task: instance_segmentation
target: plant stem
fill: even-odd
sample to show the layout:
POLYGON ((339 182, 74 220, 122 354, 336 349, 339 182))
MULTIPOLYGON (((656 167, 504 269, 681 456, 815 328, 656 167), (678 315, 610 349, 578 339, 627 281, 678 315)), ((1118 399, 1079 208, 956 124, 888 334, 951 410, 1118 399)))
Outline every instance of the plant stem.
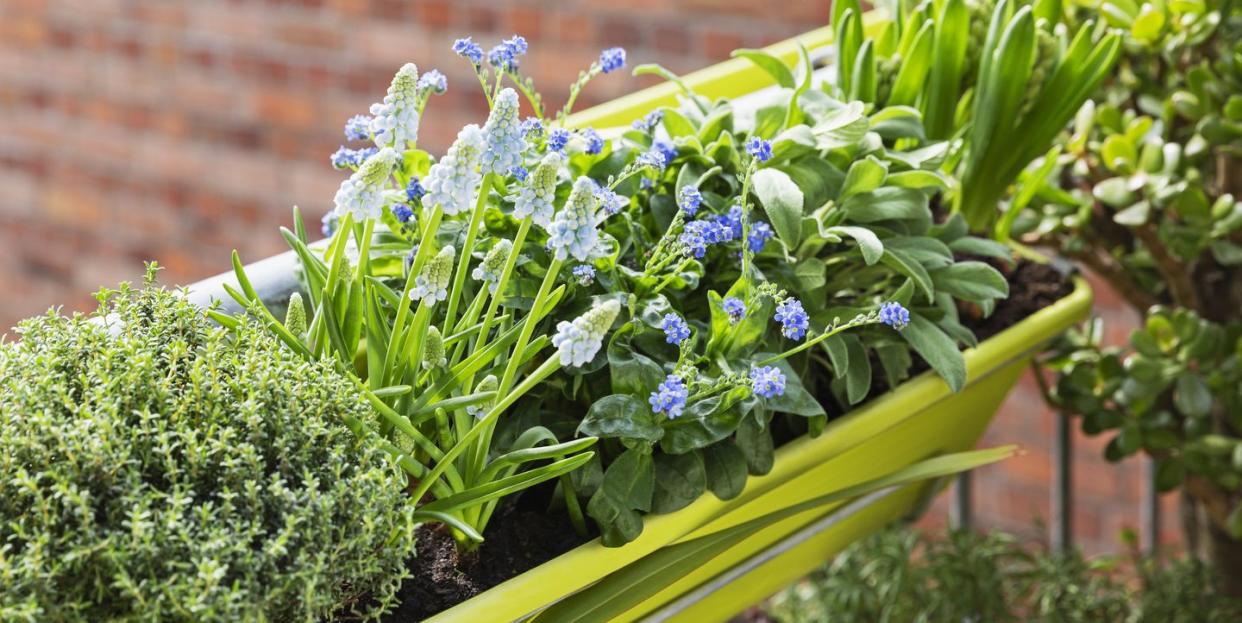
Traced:
POLYGON ((812 339, 805 341, 801 344, 795 347, 761 361, 757 365, 768 365, 776 362, 808 349, 817 344, 827 339, 844 331, 856 327, 879 322, 877 318, 863 322, 857 323, 852 322, 846 323, 824 332, 812 339))
POLYGON ((508 391, 512 384, 526 348, 534 331, 540 311, 552 285, 555 281, 563 264, 563 260, 553 259, 533 301, 530 313, 523 320, 523 328, 511 352, 511 356, 499 385, 499 392, 502 396, 508 391))
POLYGON ((481 223, 494 173, 486 173, 483 177, 479 189, 475 208, 470 220, 454 277, 453 287, 449 294, 448 305, 444 325, 446 331, 451 330, 455 323, 458 305, 465 282, 465 278, 477 239, 478 230, 481 223))
POLYGON ((672 273, 668 274, 653 290, 651 294, 653 296, 672 283, 673 280, 677 278, 679 273, 690 266, 693 261, 693 258, 687 258, 677 266, 672 273))
POLYGON ((442 207, 437 204, 433 210, 431 216, 424 225, 420 238, 420 244, 414 260, 411 265, 401 296, 385 356, 384 367, 379 373, 386 376, 394 366, 399 342, 405 331, 405 322, 409 307, 409 292, 413 288, 416 276, 431 253, 431 244, 443 215, 442 207))

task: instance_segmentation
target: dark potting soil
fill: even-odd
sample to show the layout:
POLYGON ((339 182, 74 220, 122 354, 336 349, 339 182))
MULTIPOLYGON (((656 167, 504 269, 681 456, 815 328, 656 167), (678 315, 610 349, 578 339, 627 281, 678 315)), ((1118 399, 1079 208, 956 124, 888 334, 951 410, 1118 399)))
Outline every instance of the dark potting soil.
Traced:
POLYGON ((1001 263, 991 263, 1005 275, 1010 285, 1010 296, 997 304, 993 314, 983 319, 976 308, 959 310, 963 324, 972 330, 980 341, 987 339, 1014 325, 1036 312, 1051 305, 1071 293, 1073 286, 1069 278, 1053 265, 1022 260, 1011 266, 1001 263))
MULTIPOLYGON (((545 485, 525 492, 516 503, 502 505, 500 512, 491 520, 482 545, 476 552, 459 554, 453 537, 440 527, 425 524, 419 530, 416 556, 409 561, 412 577, 404 582, 398 594, 398 606, 381 620, 387 623, 412 622, 432 616, 591 540, 579 536, 564 513, 547 511, 551 488, 545 485)), ((974 332, 980 341, 991 337, 1069 294, 1073 288, 1067 276, 1053 266, 1021 259, 1013 265, 997 263, 992 264, 1005 275, 1010 285, 1010 296, 997 304, 992 314, 985 319, 977 307, 964 305, 959 308, 960 321, 974 332)), ((774 426, 779 420, 774 420, 773 435, 778 447, 806 432, 804 427, 774 426)), ((889 390, 881 374, 876 374, 872 397, 889 390)), ((911 376, 929 369, 927 364, 915 355, 911 376)), ((880 370, 878 361, 873 363, 873 369, 880 370)))
POLYGON ((416 555, 409 560, 412 577, 405 580, 398 593, 398 606, 381 620, 387 623, 402 623, 419 621, 460 603, 486 590, 558 556, 590 540, 579 536, 564 512, 547 512, 544 491, 527 491, 518 505, 510 505, 489 522, 484 542, 476 552, 459 554, 456 543, 450 534, 437 525, 425 524, 419 528, 416 555), (542 504, 545 510, 535 510, 536 503, 542 504))

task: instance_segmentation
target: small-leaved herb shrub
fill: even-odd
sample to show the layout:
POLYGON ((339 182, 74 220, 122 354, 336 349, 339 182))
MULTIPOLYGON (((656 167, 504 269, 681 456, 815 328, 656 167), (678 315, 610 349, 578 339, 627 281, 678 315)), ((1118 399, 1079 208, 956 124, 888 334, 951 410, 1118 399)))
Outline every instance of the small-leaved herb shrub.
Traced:
POLYGON ((97 312, 66 318, 52 312, 19 324, 16 341, 0 342, 0 601, 0 621, 241 621, 245 620, 314 621, 352 610, 368 615, 389 601, 405 572, 404 561, 413 550, 413 523, 401 489, 406 480, 383 453, 358 439, 343 420, 371 417, 355 385, 326 364, 305 362, 253 323, 240 323, 236 335, 214 325, 180 294, 157 288, 152 269, 144 289, 102 290, 97 312))
POLYGON ((1062 555, 1026 547, 1009 534, 956 531, 942 537, 926 538, 911 530, 891 529, 872 536, 849 547, 828 564, 771 598, 764 607, 766 613, 782 623, 807 623, 823 621, 842 623, 973 621, 1109 622, 1144 622, 1227 623, 1242 618, 1242 601, 1224 596, 1211 568, 1193 559, 1180 559, 1164 564, 1152 559, 1085 558, 1078 552, 1062 555))

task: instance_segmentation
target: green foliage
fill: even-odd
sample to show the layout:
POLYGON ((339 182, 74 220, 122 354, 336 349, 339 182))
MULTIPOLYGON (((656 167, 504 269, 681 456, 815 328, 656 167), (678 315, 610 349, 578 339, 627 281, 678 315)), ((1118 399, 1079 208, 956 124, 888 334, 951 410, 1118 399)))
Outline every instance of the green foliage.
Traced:
POLYGON ((251 322, 240 322, 236 334, 214 326, 180 294, 157 288, 150 277, 146 288, 100 292, 101 307, 90 316, 60 317, 53 313, 25 321, 16 329, 20 340, 0 343, 0 535, 0 619, 7 621, 160 621, 319 620, 353 610, 370 615, 391 601, 413 549, 413 522, 401 491, 405 478, 381 452, 358 440, 345 423, 370 416, 353 383, 324 363, 305 362, 251 322))
MULTIPOLYGON (((677 511, 709 491, 723 499, 738 494, 748 474, 764 474, 773 464, 772 421, 779 415, 792 430, 819 434, 829 420, 869 397, 875 356, 890 387, 906 380, 919 355, 957 391, 967 380, 961 348, 976 343, 957 315, 961 303, 989 312, 1009 292, 1005 279, 988 264, 957 259, 962 252, 1009 259, 1005 248, 972 236, 960 215, 935 225, 931 206, 954 182, 941 172, 950 144, 926 139, 919 110, 905 105, 869 110, 860 102, 844 103, 815 87, 807 53, 795 69, 762 51, 744 50, 737 53, 762 67, 784 86, 755 111, 737 111, 730 101, 708 102, 658 66, 640 67, 679 83, 685 97, 605 139, 585 130, 573 135, 551 119, 543 132, 505 140, 525 172, 476 170, 478 154, 455 147, 435 164, 424 152, 408 149, 400 160, 387 148, 360 164, 339 195, 374 201, 363 210, 338 202, 339 224, 325 247, 312 247, 296 212, 294 230, 283 233, 301 259, 310 320, 291 315, 284 325, 263 308, 236 257, 237 299, 261 318, 275 335, 308 360, 332 359, 340 370, 356 372, 379 418, 362 424, 380 431, 385 448, 417 483, 413 496, 421 508, 450 518, 461 540, 477 540, 502 497, 555 478, 560 486, 553 504, 563 504, 579 527, 581 508, 597 522, 605 545, 622 545, 641 534, 643 514, 677 511), (431 193, 415 201, 406 191, 414 178, 443 186, 445 166, 462 161, 468 202, 431 193), (670 316, 687 326, 689 338, 669 340, 661 328, 670 316), (676 408, 657 407, 665 383, 680 388, 676 408), (779 380, 763 396, 752 390, 756 370, 779 380), (535 216, 527 199, 538 194, 556 219, 535 216), (796 310, 797 329, 774 314, 783 305, 796 310), (555 241, 582 237, 582 246, 569 253, 555 241), (578 325, 608 309, 590 332, 578 325), (901 313, 884 321, 881 304, 901 313), (478 382, 491 376, 496 381, 485 392, 478 382), (443 297, 425 297, 428 283, 443 297)), ((489 102, 514 101, 499 80, 485 88, 489 102)), ((874 91, 875 75, 858 74, 858 89, 874 91)), ((470 146, 468 128, 458 142, 470 146)))
POLYGON ((896 385, 907 378, 915 355, 924 358, 955 391, 966 383, 961 345, 974 345, 973 334, 958 321, 958 304, 965 301, 987 310, 1009 293, 1005 279, 987 263, 958 260, 955 250, 1009 259, 1006 248, 970 235, 960 215, 935 225, 930 203, 951 185, 941 169, 949 144, 926 140, 919 111, 903 106, 867 112, 861 102, 845 103, 812 86, 806 58, 795 70, 758 49, 736 53, 772 75, 780 87, 752 112, 688 93, 680 106, 659 110, 668 139, 635 127, 613 143, 614 153, 672 148, 676 155, 665 169, 643 173, 649 183, 634 190, 629 207, 604 225, 620 247, 618 255, 596 263, 603 284, 626 297, 628 312, 608 347, 608 383, 584 375, 582 393, 595 397, 578 432, 600 437, 606 466, 600 485, 579 492, 592 497, 586 509, 601 527, 605 544, 618 545, 639 536, 642 514, 676 511, 708 490, 724 498, 736 490, 743 474, 763 474, 771 466, 771 422, 778 416, 815 435, 827 419, 867 399, 873 385, 872 353, 883 363, 887 382, 896 385), (733 240, 691 256, 678 238, 690 225, 717 222, 741 213, 751 228, 770 222, 773 239, 752 249, 733 240), (653 410, 649 398, 670 372, 684 379, 690 390, 684 413, 674 418, 653 410), (788 340, 771 317, 779 303, 798 299, 810 315, 811 327, 804 339, 788 340), (762 399, 748 391, 746 370, 776 364, 788 381, 782 396, 762 399), (687 319, 695 336, 678 346, 670 346, 659 328, 668 312, 687 319), (876 308, 888 300, 910 308, 910 324, 897 331, 879 324, 876 308), (703 194, 703 204, 692 217, 676 207, 676 197, 688 185, 703 194), (757 138, 771 140, 772 158, 763 162, 740 147, 757 138), (744 301, 745 317, 733 322, 722 308, 726 297, 744 301))
POLYGON ((910 106, 921 113, 928 138, 955 139, 954 154, 945 163, 946 170, 955 173, 962 181, 951 197, 954 207, 965 216, 973 231, 987 232, 1000 216, 998 208, 1025 167, 1047 150, 1063 127, 1109 74, 1120 51, 1120 37, 1089 20, 1072 21, 1052 2, 950 0, 936 3, 895 0, 891 18, 882 24, 875 40, 864 39, 855 17, 862 14, 858 0, 845 0, 834 4, 833 19, 840 67, 834 92, 876 107, 910 106))
POLYGON ((1025 173, 1024 211, 1013 219, 1013 231, 1031 244, 1054 247, 1087 266, 1110 283, 1144 320, 1125 348, 1104 346, 1102 325, 1094 323, 1058 343, 1046 362, 1058 375, 1047 397, 1067 414, 1081 414, 1083 429, 1090 434, 1111 433, 1105 456, 1114 461, 1142 452, 1160 460, 1157 482, 1165 490, 1187 484, 1217 533, 1242 538, 1242 437, 1242 224, 1242 205, 1237 200, 1242 174, 1242 98, 1242 9, 1228 2, 1151 4, 1105 3, 1098 10, 1105 21, 1127 33, 1119 71, 1096 95, 1097 103, 1085 105, 1057 147, 1025 173))
POLYGON ((1136 560, 1132 567, 1115 558, 1085 559, 1078 552, 1062 555, 1026 548, 1009 534, 953 531, 943 538, 925 539, 912 530, 891 529, 850 546, 827 565, 770 599, 765 611, 781 623, 907 621, 1034 621, 1227 622, 1242 616, 1242 601, 1225 597, 1209 568, 1191 558, 1163 565, 1153 560, 1136 560), (1138 582, 1129 581, 1128 575, 1138 575, 1138 582))
POLYGON ((1016 446, 1003 447, 941 455, 914 463, 874 479, 839 489, 781 508, 771 509, 759 516, 718 531, 663 547, 616 571, 599 582, 560 601, 537 615, 536 620, 563 623, 612 620, 691 574, 719 556, 737 547, 763 530, 783 520, 836 503, 848 502, 876 492, 968 471, 1010 457, 1016 450, 1016 446))

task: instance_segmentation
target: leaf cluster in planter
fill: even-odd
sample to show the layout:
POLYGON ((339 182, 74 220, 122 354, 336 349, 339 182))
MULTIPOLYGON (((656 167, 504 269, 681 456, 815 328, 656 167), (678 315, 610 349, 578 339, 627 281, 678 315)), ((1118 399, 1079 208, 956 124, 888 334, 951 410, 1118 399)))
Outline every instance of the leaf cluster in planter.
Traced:
POLYGON ((1121 47, 1120 36, 1089 20, 1071 21, 1057 0, 978 2, 955 0, 917 3, 907 0, 893 2, 893 17, 883 22, 875 39, 863 37, 862 12, 858 0, 834 2, 831 15, 838 63, 837 92, 877 106, 914 108, 922 113, 927 137, 958 141, 948 166, 962 181, 952 194, 953 206, 963 214, 974 231, 990 230, 1000 216, 997 207, 1024 168, 1047 150, 1060 131, 1113 68, 1121 47))
POLYGON ((584 535, 589 515, 607 545, 621 545, 641 534, 644 514, 678 511, 708 491, 723 500, 738 496, 750 474, 765 474, 773 464, 773 426, 817 436, 829 419, 866 399, 877 385, 896 387, 921 358, 956 391, 967 379, 960 347, 976 344, 957 314, 961 304, 988 314, 1009 291, 1005 278, 989 264, 961 256, 1010 260, 1006 246, 971 235, 961 214, 936 222, 932 207, 946 202, 953 189, 954 142, 927 138, 919 108, 840 100, 836 85, 816 82, 805 50, 797 71, 760 51, 738 52, 772 74, 780 86, 755 108, 705 99, 658 65, 635 70, 665 76, 682 87, 681 104, 651 112, 626 129, 567 129, 565 120, 579 91, 593 78, 618 68, 618 50, 607 50, 572 87, 570 101, 555 119, 544 118, 543 101, 517 67, 527 42, 514 36, 486 55, 468 38, 453 45, 477 73, 492 110, 484 126, 466 126, 439 160, 416 147, 418 124, 434 94, 443 90, 442 75, 404 66, 372 114, 349 120, 346 136, 375 146, 334 153, 334 165, 350 171, 326 220, 327 245, 311 245, 299 215, 285 237, 300 258, 310 316, 298 299, 283 323, 264 308, 235 256, 238 285, 230 294, 264 320, 275 335, 308 360, 326 359, 353 375, 379 417, 356 428, 379 433, 382 446, 411 477, 420 519, 448 523, 465 548, 476 545, 503 497, 543 482, 556 481, 556 498, 584 535), (518 119, 519 92, 536 116, 518 119))
POLYGON ((936 226, 930 204, 950 183, 939 171, 949 144, 924 140, 918 111, 894 108, 868 112, 862 102, 840 103, 812 84, 808 71, 795 80, 777 60, 757 50, 738 53, 772 72, 782 87, 752 111, 735 111, 731 100, 712 102, 686 91, 682 106, 657 110, 621 136, 619 144, 643 155, 658 152, 668 160, 663 170, 638 188, 629 206, 605 226, 620 243, 618 278, 608 281, 609 288, 626 293, 631 317, 609 340, 609 377, 584 379, 590 395, 604 394, 591 404, 578 430, 603 439, 608 467, 590 465, 574 476, 607 543, 621 543, 640 534, 642 513, 677 511, 708 490, 724 500, 738 494, 747 474, 764 474, 773 462, 770 423, 776 413, 799 419, 815 435, 830 412, 839 413, 869 396, 876 375, 893 387, 908 377, 915 352, 957 389, 966 381, 959 344, 974 345, 973 334, 959 323, 956 304, 962 300, 988 309, 1009 292, 1005 279, 987 263, 956 260, 956 252, 1008 260, 1006 247, 970 235, 960 215, 936 226), (782 380, 783 394, 764 397, 740 387, 737 378, 770 365, 782 380), (677 403, 674 418, 663 400, 671 396, 677 403))

